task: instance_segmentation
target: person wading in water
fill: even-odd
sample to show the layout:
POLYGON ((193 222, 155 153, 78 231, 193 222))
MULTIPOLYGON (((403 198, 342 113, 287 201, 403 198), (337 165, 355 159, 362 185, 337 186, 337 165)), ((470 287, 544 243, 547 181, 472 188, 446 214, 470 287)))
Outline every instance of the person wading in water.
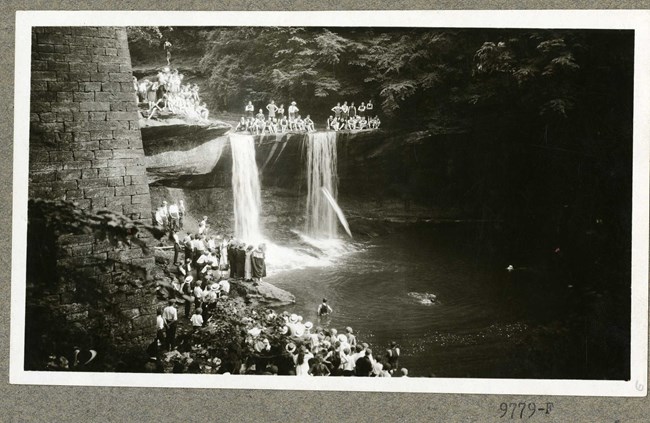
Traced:
POLYGON ((319 317, 324 317, 332 313, 332 309, 327 303, 327 299, 323 297, 323 302, 319 305, 318 310, 317 312, 319 317))

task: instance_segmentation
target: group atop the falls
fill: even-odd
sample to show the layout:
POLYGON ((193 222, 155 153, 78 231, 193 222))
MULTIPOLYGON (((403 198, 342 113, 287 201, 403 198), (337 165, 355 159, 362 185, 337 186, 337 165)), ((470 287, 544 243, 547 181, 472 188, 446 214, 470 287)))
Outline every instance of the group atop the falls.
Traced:
POLYGON ((207 120, 209 115, 209 111, 205 102, 202 102, 199 95, 199 88, 197 84, 183 83, 184 75, 179 73, 177 69, 172 70, 169 66, 165 66, 157 75, 156 79, 152 81, 148 79, 138 80, 134 75, 133 82, 138 104, 145 103, 148 107, 146 114, 147 119, 151 119, 156 116, 162 113, 170 113, 174 115, 179 115, 198 120, 207 120))
MULTIPOLYGON (((241 117, 235 129, 238 132, 247 132, 258 135, 266 132, 270 134, 292 132, 316 132, 315 123, 309 114, 303 119, 296 102, 292 100, 288 108, 286 117, 284 103, 277 106, 274 100, 270 100, 266 106, 267 114, 260 108, 256 115, 255 108, 251 100, 244 107, 245 115, 241 117)), ((378 115, 373 115, 374 107, 370 99, 367 105, 363 101, 357 109, 353 101, 349 107, 346 100, 342 106, 340 102, 330 110, 335 114, 328 116, 324 129, 337 131, 342 130, 353 130, 378 129, 381 123, 378 115)))

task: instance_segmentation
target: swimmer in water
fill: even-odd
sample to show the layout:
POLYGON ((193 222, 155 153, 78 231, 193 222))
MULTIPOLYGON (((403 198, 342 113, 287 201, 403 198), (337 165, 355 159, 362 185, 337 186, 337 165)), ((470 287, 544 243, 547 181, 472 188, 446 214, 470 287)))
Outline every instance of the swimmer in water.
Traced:
POLYGON ((327 299, 323 297, 323 302, 319 305, 317 313, 319 317, 323 317, 328 315, 332 313, 332 309, 327 303, 327 299))

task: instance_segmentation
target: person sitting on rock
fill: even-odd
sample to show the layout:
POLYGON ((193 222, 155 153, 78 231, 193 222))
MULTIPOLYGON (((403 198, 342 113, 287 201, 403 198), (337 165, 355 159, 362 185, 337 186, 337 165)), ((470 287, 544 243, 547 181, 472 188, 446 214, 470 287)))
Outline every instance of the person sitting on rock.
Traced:
POLYGON ((357 125, 356 124, 356 119, 352 117, 350 117, 347 121, 347 125, 348 129, 353 130, 355 130, 357 125))
POLYGON ((365 118, 366 117, 362 117, 360 121, 358 123, 358 128, 361 130, 363 130, 367 128, 368 123, 365 118))
POLYGON ((342 117, 340 118, 339 119, 339 130, 344 130, 348 129, 347 126, 347 120, 342 117))
POLYGON ((280 120, 280 129, 282 133, 286 133, 288 129, 288 125, 289 125, 287 118, 283 115, 280 120))
POLYGON ((314 122, 313 121, 310 117, 310 115, 307 115, 304 121, 304 125, 305 129, 309 132, 315 132, 314 122))
POLYGON ((259 109, 259 111, 256 116, 257 119, 261 121, 265 121, 265 116, 262 110, 263 109, 259 109))
POLYGON ((295 124, 296 130, 300 131, 304 131, 305 129, 305 125, 304 121, 301 117, 301 115, 298 115, 296 119, 295 124))
MULTIPOLYGON (((270 118, 265 121, 265 130, 268 130, 269 134, 274 134, 275 132, 273 125, 272 119, 270 118)), ((263 130, 262 134, 264 132, 263 130)))
POLYGON ((202 105, 197 106, 196 111, 201 119, 206 120, 208 120, 209 112, 205 102, 204 102, 200 104, 202 105))
POLYGON ((242 116, 239 121, 235 129, 236 132, 240 132, 248 130, 247 125, 248 127, 246 119, 242 116))
POLYGON ((327 118, 326 125, 326 130, 333 129, 332 125, 333 125, 334 120, 332 115, 331 115, 327 118))

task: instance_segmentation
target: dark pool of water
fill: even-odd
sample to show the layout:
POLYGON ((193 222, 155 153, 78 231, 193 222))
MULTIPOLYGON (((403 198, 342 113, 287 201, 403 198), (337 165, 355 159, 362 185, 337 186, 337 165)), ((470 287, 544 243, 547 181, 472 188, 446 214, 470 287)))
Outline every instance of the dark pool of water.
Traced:
POLYGON ((389 234, 358 245, 359 250, 343 257, 333 266, 286 271, 270 276, 268 281, 295 294, 297 302, 285 310, 298 313, 318 325, 316 310, 322 298, 326 297, 334 310, 329 320, 320 324, 340 330, 352 326, 358 338, 370 344, 376 357, 383 354, 391 341, 396 341, 402 349, 401 366, 407 367, 413 376, 466 377, 577 378, 595 376, 585 369, 599 357, 587 357, 590 340, 575 334, 576 322, 584 321, 584 309, 577 306, 588 300, 589 293, 570 286, 571 281, 553 279, 547 267, 526 263, 511 263, 505 256, 486 250, 483 243, 476 241, 476 227, 429 225, 423 224, 402 228, 389 234), (414 293, 433 293, 440 302, 432 305, 423 304, 414 293), (510 263, 516 267, 512 273, 505 269, 510 263))

